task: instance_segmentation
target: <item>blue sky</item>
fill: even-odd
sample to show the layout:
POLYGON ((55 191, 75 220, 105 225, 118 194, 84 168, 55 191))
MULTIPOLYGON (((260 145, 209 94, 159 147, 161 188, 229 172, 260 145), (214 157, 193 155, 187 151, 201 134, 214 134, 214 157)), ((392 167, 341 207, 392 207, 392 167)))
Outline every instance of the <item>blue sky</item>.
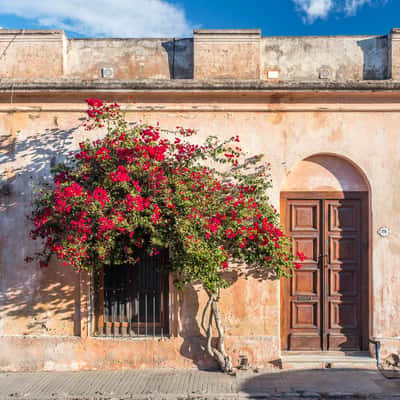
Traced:
POLYGON ((69 37, 190 37, 194 28, 210 29, 217 28, 222 29, 261 28, 263 36, 290 35, 387 34, 392 27, 400 27, 400 0, 221 0, 93 0, 89 1, 75 0, 0 0, 0 26, 4 28, 25 29, 64 29, 69 37))

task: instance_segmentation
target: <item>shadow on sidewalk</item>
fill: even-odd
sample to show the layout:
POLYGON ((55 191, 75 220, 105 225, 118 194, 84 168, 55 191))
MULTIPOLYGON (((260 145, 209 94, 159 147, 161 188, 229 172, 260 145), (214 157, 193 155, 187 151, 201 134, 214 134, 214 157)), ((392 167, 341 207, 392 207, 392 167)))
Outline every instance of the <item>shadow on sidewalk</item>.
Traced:
POLYGON ((260 373, 259 375, 243 376, 240 383, 240 391, 248 394, 272 392, 324 393, 367 394, 396 394, 400 393, 400 381, 388 381, 378 370, 356 369, 341 369, 290 370, 278 372, 264 373, 260 373))
POLYGON ((398 398, 400 391, 400 381, 386 380, 377 370, 341 369, 283 371, 254 373, 241 371, 235 377, 218 372, 209 372, 192 369, 178 370, 168 369, 147 370, 54 372, 22 373, 8 373, 0 374, 0 399, 8 398, 29 400, 38 399, 55 399, 59 398, 92 399, 154 399, 166 398, 170 399, 227 400, 246 400, 260 398, 314 398, 347 399, 351 398, 388 399, 398 398))

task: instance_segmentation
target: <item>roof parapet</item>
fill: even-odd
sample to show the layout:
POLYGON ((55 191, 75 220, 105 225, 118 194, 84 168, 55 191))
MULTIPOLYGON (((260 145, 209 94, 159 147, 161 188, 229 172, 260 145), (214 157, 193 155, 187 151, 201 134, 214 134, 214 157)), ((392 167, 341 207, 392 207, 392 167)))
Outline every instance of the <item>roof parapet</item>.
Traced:
POLYGON ((261 37, 261 29, 194 29, 193 39, 143 39, 131 40, 127 43, 111 38, 105 43, 101 41, 81 41, 67 38, 63 30, 0 29, 0 79, 51 80, 57 78, 91 80, 101 78, 107 80, 101 73, 104 67, 113 68, 113 78, 119 80, 161 79, 170 80, 178 79, 211 80, 257 80, 280 84, 290 81, 332 81, 391 80, 400 81, 400 28, 392 28, 388 35, 357 37, 346 36, 336 37, 261 37))
POLYGON ((237 30, 221 30, 194 30, 194 79, 209 79, 207 78, 222 79, 234 78, 239 79, 260 79, 260 47, 261 29, 237 30))
POLYGON ((64 30, 5 29, 0 29, 0 50, 1 54, 0 73, 0 78, 4 78, 49 79, 60 78, 65 74, 66 68, 66 52, 67 40, 64 30))
POLYGON ((389 44, 388 48, 389 54, 388 53, 389 66, 389 70, 390 78, 394 80, 400 80, 400 28, 393 28, 389 35, 389 44))

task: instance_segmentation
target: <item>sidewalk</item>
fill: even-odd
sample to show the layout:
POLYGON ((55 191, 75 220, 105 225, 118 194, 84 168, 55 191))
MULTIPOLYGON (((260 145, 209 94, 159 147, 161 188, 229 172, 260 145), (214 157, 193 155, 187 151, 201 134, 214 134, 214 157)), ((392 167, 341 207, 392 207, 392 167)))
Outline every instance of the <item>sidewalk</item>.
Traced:
POLYGON ((400 399, 400 379, 388 380, 375 370, 336 369, 287 371, 273 372, 268 371, 252 372, 241 372, 234 376, 228 376, 219 372, 191 370, 163 370, 96 371, 68 372, 12 373, 0 373, 0 399, 136 399, 141 400, 182 399, 214 399, 218 400, 233 399, 249 399, 322 398, 337 399, 360 398, 383 399, 400 399))

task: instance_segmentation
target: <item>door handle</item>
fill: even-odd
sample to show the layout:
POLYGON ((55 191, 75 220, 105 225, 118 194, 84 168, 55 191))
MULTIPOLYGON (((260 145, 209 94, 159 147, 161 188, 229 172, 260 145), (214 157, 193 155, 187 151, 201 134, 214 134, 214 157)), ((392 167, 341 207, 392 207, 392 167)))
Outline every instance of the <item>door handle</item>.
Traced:
POLYGON ((320 254, 319 259, 320 262, 322 267, 327 268, 328 266, 327 260, 328 258, 328 254, 320 254), (326 261, 325 259, 326 257, 326 261))

